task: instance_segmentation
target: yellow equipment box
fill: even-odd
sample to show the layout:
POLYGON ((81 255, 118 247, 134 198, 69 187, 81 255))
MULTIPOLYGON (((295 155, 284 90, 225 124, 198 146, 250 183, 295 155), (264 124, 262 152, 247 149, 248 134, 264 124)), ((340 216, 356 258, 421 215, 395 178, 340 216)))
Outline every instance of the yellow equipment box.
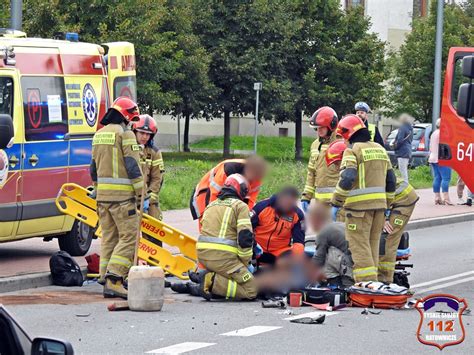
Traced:
MULTIPOLYGON (((142 237, 139 244, 138 257, 148 262, 149 264, 162 267, 166 271, 182 279, 187 279, 187 271, 194 268, 197 259, 196 248, 196 239, 144 213, 141 225, 142 237), (169 251, 159 246, 156 241, 160 241, 174 247, 177 247, 182 255, 174 255, 169 251)), ((69 215, 82 222, 96 229, 96 235, 101 237, 101 230, 99 224, 99 219, 96 211, 97 207, 96 201, 89 196, 90 191, 80 185, 69 183, 63 185, 59 194, 56 200, 56 204, 59 210, 63 213, 69 215)))

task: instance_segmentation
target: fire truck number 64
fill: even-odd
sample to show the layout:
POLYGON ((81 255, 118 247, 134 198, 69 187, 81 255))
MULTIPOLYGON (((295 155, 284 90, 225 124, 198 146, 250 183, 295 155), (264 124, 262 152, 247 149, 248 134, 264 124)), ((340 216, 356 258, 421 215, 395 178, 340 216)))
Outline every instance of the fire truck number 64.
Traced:
POLYGON ((473 160, 473 143, 466 144, 462 142, 459 142, 457 146, 457 158, 459 161, 468 160, 472 162, 473 160))

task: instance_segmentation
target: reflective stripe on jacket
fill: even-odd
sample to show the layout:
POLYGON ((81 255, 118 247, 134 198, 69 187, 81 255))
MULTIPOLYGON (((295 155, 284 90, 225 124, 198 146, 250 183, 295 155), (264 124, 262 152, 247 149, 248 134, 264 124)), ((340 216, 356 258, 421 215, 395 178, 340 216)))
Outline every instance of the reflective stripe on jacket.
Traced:
POLYGON ((304 241, 305 237, 304 230, 304 214, 297 206, 292 213, 284 216, 278 213, 275 206, 277 197, 274 194, 271 198, 263 200, 256 204, 251 214, 252 225, 257 243, 261 246, 264 252, 271 253, 277 256, 291 247, 298 253, 304 252, 304 241))
POLYGON ((140 157, 140 148, 136 141, 135 135, 129 130, 124 131, 121 125, 115 124, 109 124, 95 133, 92 143, 92 147, 91 176, 97 191, 97 202, 118 202, 128 200, 141 194, 143 183, 142 172, 139 165, 140 157))
POLYGON ((147 194, 150 198, 151 203, 155 202, 159 202, 159 193, 161 189, 163 179, 164 167, 162 155, 160 151, 154 147, 145 146, 141 159, 141 165, 147 186, 147 194))
POLYGON ((395 196, 390 208, 404 207, 411 206, 417 202, 419 198, 414 188, 408 183, 402 179, 397 179, 397 183, 396 187, 395 196))
POLYGON ((211 203, 205 210, 201 220, 201 234, 196 245, 197 250, 205 250, 212 251, 212 256, 217 256, 223 253, 230 253, 234 254, 246 263, 252 258, 252 247, 241 248, 238 242, 238 233, 246 229, 252 231, 249 209, 247 205, 240 200, 232 198, 227 198, 223 200, 218 199, 211 203))
POLYGON ((303 199, 310 200, 314 197, 316 200, 328 203, 331 201, 332 195, 339 178, 339 171, 335 163, 328 167, 325 160, 325 153, 330 143, 336 140, 336 134, 334 131, 330 137, 322 142, 318 139, 313 142, 311 148, 311 155, 308 163, 306 183, 304 188, 303 199))
POLYGON ((334 194, 332 204, 339 206, 344 205, 345 209, 362 210, 387 209, 387 199, 392 200, 395 194, 386 192, 387 171, 392 168, 387 154, 384 148, 378 144, 373 142, 364 142, 362 143, 355 143, 350 147, 345 150, 341 165, 341 178, 339 181, 334 194), (346 185, 344 169, 352 169, 356 171, 355 178, 350 187, 346 185))

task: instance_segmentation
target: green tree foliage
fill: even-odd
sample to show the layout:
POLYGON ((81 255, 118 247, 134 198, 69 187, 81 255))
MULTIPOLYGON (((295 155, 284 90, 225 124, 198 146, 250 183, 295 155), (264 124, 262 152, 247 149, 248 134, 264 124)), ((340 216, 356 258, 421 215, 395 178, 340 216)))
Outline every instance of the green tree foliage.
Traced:
MULTIPOLYGON (((389 70, 390 80, 386 90, 385 105, 387 109, 385 114, 393 116, 403 112, 408 112, 422 122, 430 122, 432 115, 432 109, 434 74, 434 62, 436 23, 436 1, 432 1, 429 17, 415 19, 413 23, 413 30, 407 37, 399 52, 393 54, 389 59, 389 70)), ((443 79, 449 47, 458 46, 471 46, 474 41, 474 31, 473 2, 470 0, 463 8, 457 5, 445 5, 444 12, 443 46, 442 50, 443 64, 443 79)))

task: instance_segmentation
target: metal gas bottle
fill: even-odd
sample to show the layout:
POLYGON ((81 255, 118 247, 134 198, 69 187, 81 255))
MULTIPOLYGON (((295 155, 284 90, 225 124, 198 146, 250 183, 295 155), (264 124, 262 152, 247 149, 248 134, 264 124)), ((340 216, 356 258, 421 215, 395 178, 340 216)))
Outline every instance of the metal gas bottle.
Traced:
POLYGON ((161 267, 141 266, 134 266, 129 270, 128 283, 128 304, 131 311, 160 311, 163 305, 164 299, 164 272, 161 267))

